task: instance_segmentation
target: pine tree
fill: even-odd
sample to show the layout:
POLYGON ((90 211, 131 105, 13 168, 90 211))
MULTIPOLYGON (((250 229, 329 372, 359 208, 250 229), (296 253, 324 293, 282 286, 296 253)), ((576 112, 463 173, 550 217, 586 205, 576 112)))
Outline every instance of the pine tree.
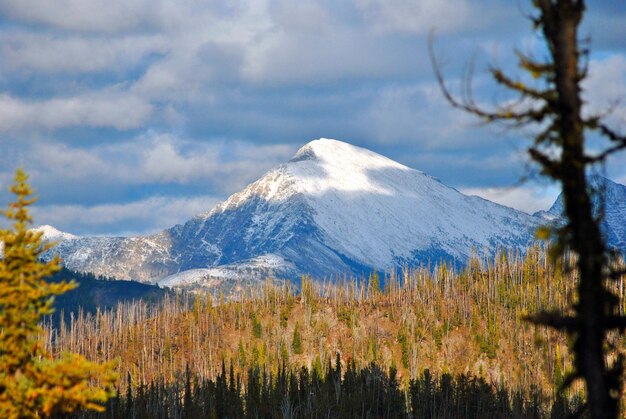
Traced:
POLYGON ((254 337, 258 339, 262 337, 262 335, 263 329, 261 324, 256 315, 253 315, 252 319, 253 327, 253 333, 254 337))
POLYGON ((300 324, 296 323, 293 335, 292 348, 295 354, 302 354, 303 352, 301 339, 301 335, 299 329, 299 325, 300 324))
POLYGON ((371 296, 377 296, 380 292, 381 287, 380 284, 379 274, 378 274, 377 270, 374 270, 369 276, 368 280, 369 292, 371 296))
POLYGON ((114 395, 113 386, 117 378, 111 363, 99 364, 87 361, 79 355, 67 353, 57 360, 47 353, 38 337, 42 332, 39 322, 53 311, 54 296, 62 294, 76 287, 76 282, 47 283, 46 278, 61 270, 58 256, 47 262, 41 262, 42 254, 51 249, 54 244, 42 242, 42 233, 30 230, 32 219, 28 209, 36 200, 32 195, 32 190, 27 182, 28 176, 19 168, 15 176, 15 184, 9 189, 18 199, 1 213, 13 224, 7 229, 0 230, 0 243, 4 244, 3 257, 0 261, 0 418, 36 418, 49 416, 53 414, 70 412, 82 408, 100 411, 104 410, 103 404, 114 395))

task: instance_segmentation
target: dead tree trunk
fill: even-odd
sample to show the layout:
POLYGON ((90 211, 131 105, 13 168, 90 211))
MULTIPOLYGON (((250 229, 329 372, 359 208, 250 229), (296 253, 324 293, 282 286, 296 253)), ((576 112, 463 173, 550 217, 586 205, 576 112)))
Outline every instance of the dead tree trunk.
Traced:
POLYGON ((534 77, 543 80, 548 87, 534 88, 506 75, 499 68, 492 68, 491 73, 497 83, 520 94, 520 102, 499 107, 494 112, 477 106, 471 95, 471 88, 466 89, 470 94, 458 100, 448 90, 432 50, 431 55, 436 75, 445 97, 452 105, 480 117, 488 122, 504 122, 516 127, 541 123, 542 128, 529 150, 531 158, 539 164, 542 173, 561 183, 563 194, 566 224, 558 230, 559 245, 575 252, 577 256, 576 267, 579 275, 578 300, 573 306, 574 315, 569 316, 554 312, 543 312, 529 317, 534 322, 566 331, 572 337, 575 372, 566 381, 566 386, 579 377, 585 381, 587 393, 587 406, 592 418, 617 418, 619 413, 619 400, 622 388, 623 354, 619 353, 610 365, 607 356, 612 347, 607 337, 611 330, 625 331, 626 321, 618 312, 619 300, 607 286, 608 281, 620 278, 625 272, 611 272, 611 262, 593 205, 592 194, 585 174, 590 165, 604 162, 608 156, 626 148, 626 137, 615 132, 602 123, 602 116, 583 118, 580 82, 587 75, 580 58, 588 53, 579 47, 578 31, 585 9, 584 0, 533 0, 539 14, 532 19, 535 27, 541 30, 550 51, 550 60, 542 63, 520 53, 520 66, 534 77), (597 155, 588 155, 585 146, 585 130, 597 130, 610 141, 611 145, 597 155))

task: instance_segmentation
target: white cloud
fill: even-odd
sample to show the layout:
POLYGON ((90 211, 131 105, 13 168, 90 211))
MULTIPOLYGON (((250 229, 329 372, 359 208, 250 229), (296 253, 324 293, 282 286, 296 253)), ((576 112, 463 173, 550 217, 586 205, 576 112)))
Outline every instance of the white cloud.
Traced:
POLYGON ((181 151, 176 139, 170 136, 162 135, 150 140, 151 145, 141 150, 136 175, 141 182, 161 182, 186 183, 193 179, 201 179, 215 175, 220 166, 218 158, 218 149, 211 145, 203 147, 197 147, 191 152, 185 153, 181 151))
POLYGON ((170 135, 145 134, 129 142, 105 144, 87 148, 78 148, 59 143, 33 142, 25 165, 33 174, 34 179, 48 188, 48 179, 55 179, 57 183, 67 184, 69 189, 81 185, 128 185, 173 184, 186 185, 201 184, 220 193, 233 193, 255 179, 271 167, 288 159, 296 151, 292 145, 257 145, 240 141, 215 140, 204 143, 200 143, 170 135))
MULTIPOLYGON (((405 144, 412 139, 423 150, 447 150, 480 149, 486 147, 492 147, 496 144, 501 147, 507 143, 507 136, 501 133, 493 134, 497 127, 479 127, 478 120, 475 116, 451 107, 443 96, 439 86, 435 81, 408 85, 389 85, 379 88, 369 105, 361 115, 359 121, 360 125, 368 127, 368 135, 375 138, 380 144, 405 144)), ((484 84, 484 76, 476 78, 475 85, 480 89, 484 84)), ((456 86, 455 80, 449 80, 449 85, 456 86)))
POLYGON ((167 11, 172 11, 167 1, 155 0, 127 0, 121 1, 99 0, 0 0, 0 12, 16 20, 47 25, 60 29, 90 32, 101 32, 110 33, 135 30, 145 27, 153 27, 162 23, 167 11))
POLYGON ((139 63, 141 59, 150 54, 163 54, 167 52, 169 42, 161 35, 146 36, 142 35, 115 37, 96 36, 92 37, 60 35, 54 35, 47 33, 32 33, 21 31, 5 32, 0 35, 0 53, 4 58, 2 64, 6 69, 16 72, 27 70, 36 72, 57 73, 64 73, 94 72, 106 70, 121 72, 139 63))
MULTIPOLYGON (((428 33, 433 27, 442 32, 455 31, 469 27, 474 27, 478 25, 475 19, 475 11, 468 0, 424 0, 420 1, 408 0, 356 0, 355 3, 369 23, 374 25, 378 30, 411 32, 423 34, 428 33)), ((480 22, 484 24, 484 20, 480 22)))
POLYGON ((530 214, 542 210, 548 210, 555 201, 558 195, 558 190, 553 187, 549 188, 543 187, 501 187, 497 188, 467 188, 461 189, 461 192, 468 195, 475 195, 483 198, 530 214))
POLYGON ((33 211, 35 219, 39 225, 48 224, 64 231, 86 235, 94 234, 119 235, 140 234, 158 231, 186 221, 198 214, 209 210, 219 202, 221 198, 210 195, 178 198, 168 197, 153 197, 143 200, 117 204, 106 204, 90 206, 76 205, 59 205, 35 206, 33 211))
POLYGON ((321 84, 339 80, 351 81, 355 79, 375 79, 415 71, 415 57, 423 56, 423 50, 417 48, 409 58, 402 52, 403 46, 392 47, 379 37, 350 28, 339 27, 314 33, 305 31, 295 32, 277 29, 260 37, 255 45, 246 45, 246 53, 242 74, 245 79, 252 83, 276 85, 303 84, 321 84))
POLYGON ((9 76, 28 74, 51 76, 52 92, 65 91, 63 82, 76 89, 71 82, 56 80, 56 76, 98 72, 105 81, 107 74, 114 75, 112 84, 125 77, 130 103, 122 103, 114 96, 106 97, 94 91, 77 98, 55 96, 36 103, 28 102, 15 93, 4 97, 0 109, 12 115, 11 121, 0 117, 0 131, 22 127, 52 130, 67 126, 111 126, 118 129, 134 128, 151 122, 146 116, 150 107, 168 109, 168 115, 176 114, 183 107, 199 107, 227 102, 231 96, 245 94, 247 88, 326 84, 344 80, 348 84, 361 80, 380 80, 396 77, 413 77, 427 61, 421 37, 425 23, 447 26, 463 25, 476 10, 467 0, 454 4, 451 0, 422 3, 395 0, 390 3, 371 0, 356 1, 358 8, 366 18, 364 23, 354 12, 339 12, 332 4, 308 0, 295 3, 287 0, 265 1, 247 0, 231 3, 194 1, 142 0, 115 1, 103 0, 60 0, 53 4, 46 0, 0 0, 0 10, 19 24, 2 29, 0 33, 0 68, 11 70, 9 76), (370 30, 375 25, 411 32, 412 40, 370 30), (19 21, 48 25, 48 30, 33 31, 31 25, 20 25, 19 21), (77 99, 86 103, 69 110, 77 99))
POLYGON ((42 100, 24 100, 5 93, 0 95, 0 132, 14 131, 22 129, 42 128, 52 130, 64 127, 80 126, 101 127, 110 127, 120 130, 126 130, 140 127, 146 122, 153 110, 153 106, 136 96, 123 93, 111 92, 99 92, 69 97, 59 97, 42 100))
POLYGON ((619 54, 614 54, 602 59, 592 60, 589 64, 589 76, 583 81, 584 97, 587 101, 585 112, 591 114, 606 114, 610 109, 611 113, 607 115, 607 121, 612 124, 616 124, 621 129, 626 129, 626 56, 619 54))
POLYGON ((27 164, 31 167, 35 177, 63 179, 63 184, 67 184, 73 181, 83 181, 93 177, 101 177, 106 175, 110 178, 114 179, 120 177, 120 172, 118 166, 119 160, 110 161, 92 150, 77 148, 72 148, 67 145, 43 142, 38 144, 33 144, 29 154, 27 164))
POLYGON ((239 188, 254 177, 260 175, 259 170, 265 170, 270 167, 289 158, 293 153, 293 147, 284 145, 276 145, 262 146, 234 141, 219 141, 203 144, 197 144, 167 135, 160 135, 150 139, 150 146, 143 148, 139 154, 135 174, 137 180, 141 182, 188 183, 203 179, 212 181, 219 189, 234 192, 233 188, 239 188))

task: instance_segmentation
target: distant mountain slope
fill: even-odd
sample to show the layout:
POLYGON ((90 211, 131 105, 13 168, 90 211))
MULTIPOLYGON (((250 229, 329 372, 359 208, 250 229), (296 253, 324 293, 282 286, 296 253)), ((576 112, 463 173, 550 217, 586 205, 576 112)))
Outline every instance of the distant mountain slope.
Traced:
POLYGON ((92 274, 75 272, 65 268, 47 280, 54 282, 73 279, 79 284, 77 288, 55 298, 53 319, 60 320, 60 314, 64 312, 65 320, 69 320, 71 313, 77 314, 80 308, 86 313, 95 313, 97 309, 103 310, 114 307, 121 302, 128 302, 141 299, 149 303, 157 302, 164 297, 167 291, 156 286, 133 281, 99 278, 92 274))
MULTIPOLYGON (((595 209, 604 208, 604 218, 602 228, 604 234, 610 247, 615 248, 619 250, 626 255, 626 186, 619 184, 599 175, 595 175, 589 178, 589 182, 593 191, 592 201, 595 209)), ((553 218, 560 218, 563 214, 563 198, 561 194, 549 210, 544 213, 553 218)))
POLYGON ((186 223, 151 236, 128 238, 67 238, 56 248, 70 269, 153 282, 168 276, 191 269, 228 267, 229 272, 243 272, 235 265, 256 263, 267 273, 292 278, 305 273, 320 278, 346 274, 363 274, 374 268, 387 269, 400 265, 415 265, 447 259, 463 263, 472 253, 489 254, 501 247, 523 249, 532 241, 533 231, 541 219, 474 196, 467 196, 429 176, 368 150, 334 140, 320 139, 303 146, 290 161, 271 170, 261 178, 208 212, 195 217, 186 223), (266 255, 280 264, 257 262, 266 255))

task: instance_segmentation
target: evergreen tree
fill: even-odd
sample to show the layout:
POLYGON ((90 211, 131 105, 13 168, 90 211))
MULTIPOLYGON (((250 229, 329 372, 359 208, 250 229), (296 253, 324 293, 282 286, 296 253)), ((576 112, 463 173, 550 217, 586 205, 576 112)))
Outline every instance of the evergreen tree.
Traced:
POLYGON ((262 335, 263 329, 261 324, 256 315, 253 315, 252 319, 253 329, 253 333, 254 337, 258 339, 262 337, 262 335))
POLYGON ((296 355, 297 354, 302 354, 303 352, 301 339, 301 335, 299 329, 299 325, 300 324, 296 323, 293 334, 292 349, 296 355))
POLYGON ((369 276, 368 281, 369 291, 372 296, 375 296, 379 294, 381 289, 380 282, 380 278, 377 270, 374 270, 369 276))
POLYGON ((32 219, 28 209, 36 200, 32 195, 32 190, 27 182, 28 176, 21 169, 16 172, 15 183, 10 189, 18 199, 1 213, 13 224, 7 229, 0 230, 0 243, 4 244, 3 257, 0 261, 0 418, 37 418, 63 412, 70 412, 80 408, 103 411, 103 405, 112 394, 116 376, 110 363, 100 364, 89 362, 77 354, 65 354, 59 359, 54 359, 44 348, 38 336, 42 331, 39 323, 42 317, 53 312, 54 296, 62 294, 76 287, 74 282, 49 283, 44 279, 60 270, 60 260, 56 257, 46 263, 41 261, 42 254, 54 246, 50 243, 42 244, 42 233, 30 230, 32 219))

